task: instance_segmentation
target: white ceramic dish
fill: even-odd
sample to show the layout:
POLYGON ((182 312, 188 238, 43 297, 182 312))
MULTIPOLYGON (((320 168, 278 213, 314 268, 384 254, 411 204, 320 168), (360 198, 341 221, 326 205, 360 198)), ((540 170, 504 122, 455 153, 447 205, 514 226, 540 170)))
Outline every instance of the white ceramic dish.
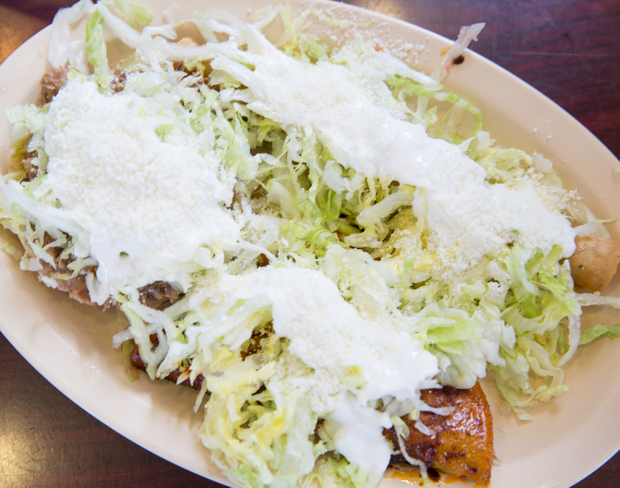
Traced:
MULTIPOLYGON (((194 392, 168 384, 153 384, 145 379, 131 384, 126 377, 119 353, 111 348, 111 337, 115 333, 114 314, 79 305, 61 293, 45 288, 32 274, 20 272, 15 262, 4 253, 0 253, 0 330, 25 358, 59 390, 95 417, 141 446, 168 460, 205 477, 224 483, 226 479, 210 463, 197 435, 201 417, 192 414, 194 392)), ((493 472, 493 488, 532 487, 568 487, 599 467, 620 448, 620 423, 615 419, 620 401, 620 345, 607 339, 579 350, 567 369, 567 382, 572 391, 547 405, 535 409, 533 422, 524 424, 500 413, 492 387, 486 388, 495 416, 496 455, 499 461, 493 472)), ((567 113, 527 84, 480 56, 469 54, 466 62, 451 73, 447 86, 467 98, 483 111, 486 128, 501 144, 539 152, 552 160, 567 186, 578 189, 599 218, 615 218, 620 208, 620 175, 612 169, 620 163, 597 139, 567 113)), ((373 21, 372 27, 363 27, 361 31, 386 48, 395 48, 406 61, 428 72, 433 69, 442 48, 449 45, 449 41, 420 28, 372 12, 324 1, 291 2, 292 6, 328 9, 335 15, 361 23, 373 21), (413 47, 404 50, 403 39, 413 47)), ((39 89, 38 81, 46 69, 45 53, 50 32, 47 28, 18 49, 0 68, 0 107, 36 101, 39 89)), ((209 6, 226 8, 246 20, 248 7, 257 8, 269 2, 245 0, 212 0, 209 6)), ((4 174, 8 163, 9 129, 4 118, 0 123, 0 168, 4 174)), ((178 19, 205 4, 196 0, 183 1, 178 19)), ((153 0, 143 2, 159 13, 170 1, 153 0)), ((620 279, 616 278, 607 293, 620 297, 620 279)), ((381 486, 395 488, 403 482, 386 478, 381 486)), ((329 27, 316 24, 317 34, 330 36, 329 27)), ((620 222, 609 227, 615 238, 620 238, 620 222)), ((3 232, 2 239, 11 238, 3 232)))

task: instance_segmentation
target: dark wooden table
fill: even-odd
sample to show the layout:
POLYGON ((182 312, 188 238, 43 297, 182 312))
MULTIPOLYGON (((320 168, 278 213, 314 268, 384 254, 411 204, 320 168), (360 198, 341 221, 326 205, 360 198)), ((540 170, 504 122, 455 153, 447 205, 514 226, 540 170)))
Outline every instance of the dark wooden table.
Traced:
MULTIPOLYGON (((523 79, 557 102, 596 135, 616 156, 620 158, 620 1, 616 0, 382 0, 354 0, 348 2, 406 20, 452 38, 462 25, 483 21, 488 23, 475 50, 523 79)), ((65 397, 36 372, 0 334, 0 487, 7 487, 149 487, 219 486, 159 458, 137 446, 97 421, 65 397)), ((22 43, 49 23, 58 9, 72 4, 73 0, 1 0, 0 5, 0 62, 22 43)), ((616 454, 608 463, 576 486, 580 488, 615 488, 620 486, 620 454, 616 454)))

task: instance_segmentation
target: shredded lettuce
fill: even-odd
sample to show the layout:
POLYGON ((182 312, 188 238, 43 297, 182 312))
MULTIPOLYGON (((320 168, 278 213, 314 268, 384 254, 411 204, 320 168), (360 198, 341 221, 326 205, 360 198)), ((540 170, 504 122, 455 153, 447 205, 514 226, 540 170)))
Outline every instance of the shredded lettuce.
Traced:
POLYGON ((608 325, 604 324, 598 324, 586 330, 581 332, 579 344, 582 345, 588 344, 597 339, 602 337, 615 338, 620 337, 620 323, 618 324, 612 324, 608 325))
POLYGON ((131 2, 124 0, 114 0, 114 4, 129 25, 136 29, 141 29, 150 24, 153 18, 153 14, 144 6, 137 3, 131 2))
POLYGON ((83 41, 77 41, 70 43, 69 39, 72 25, 77 23, 86 16, 91 14, 95 8, 92 0, 80 0, 71 7, 59 10, 55 16, 51 27, 50 40, 48 48, 48 59, 52 68, 60 68, 70 61, 72 65, 80 64, 80 71, 82 71, 82 61, 83 41))
POLYGON ((103 28, 103 19, 99 12, 95 12, 88 21, 86 28, 86 52, 88 60, 94 69, 95 76, 101 86, 110 84, 110 69, 107 56, 107 48, 104 37, 103 28))

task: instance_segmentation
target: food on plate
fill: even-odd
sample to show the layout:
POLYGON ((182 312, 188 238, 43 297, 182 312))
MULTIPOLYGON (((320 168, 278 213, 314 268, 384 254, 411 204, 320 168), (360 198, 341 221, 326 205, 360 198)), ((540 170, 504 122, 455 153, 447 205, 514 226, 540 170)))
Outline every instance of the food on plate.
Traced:
MULTIPOLYGON (((434 433, 423 432, 416 427, 417 420, 405 415, 389 429, 384 429, 383 434, 393 448, 390 466, 418 466, 421 460, 425 466, 484 487, 490 482, 494 454, 493 447, 493 418, 484 392, 478 382, 472 389, 460 389, 448 387, 421 390, 421 399, 432 408, 447 408, 446 413, 420 412, 419 420, 434 433)), ((205 378, 199 374, 191 383, 180 368, 169 373, 165 379, 200 390, 205 378)), ((138 346, 134 346, 130 359, 131 365, 140 370, 145 371, 147 366, 141 359, 138 346)), ((245 355, 255 354, 260 351, 259 343, 263 336, 253 336, 252 340, 245 351, 245 355)))
POLYGON ((52 70, 42 78, 41 103, 12 107, 6 113, 12 125, 10 170, 0 183, 0 223, 20 238, 24 252, 8 247, 23 269, 37 272, 41 281, 81 302, 121 310, 126 327, 113 338, 129 363, 146 372, 151 379, 169 379, 197 388, 196 411, 204 404, 204 419, 199 433, 214 462, 238 486, 276 486, 312 483, 363 486, 376 485, 390 464, 405 461, 423 472, 432 467, 479 484, 489 483, 493 451, 492 418, 478 379, 491 376, 506 404, 524 420, 530 407, 565 392, 563 365, 572 358, 579 343, 615 333, 614 327, 599 323, 587 337, 580 330, 582 307, 592 305, 620 306, 620 299, 574 291, 576 248, 586 273, 597 277, 595 292, 615 271, 617 258, 592 258, 588 245, 600 251, 617 245, 576 194, 563 188, 550 162, 538 155, 499 146, 483 128, 481 111, 440 84, 480 26, 468 27, 433 76, 415 70, 375 44, 361 40, 326 45, 307 31, 316 22, 344 32, 352 25, 314 8, 293 16, 287 5, 258 11, 250 24, 220 9, 197 14, 179 24, 151 25, 153 16, 145 7, 120 0, 96 3, 84 0, 58 14, 52 27, 48 57, 52 70), (86 21, 85 40, 69 41, 69 26, 86 21), (112 66, 110 34, 124 45, 122 59, 112 66))
POLYGON ((471 389, 444 388, 423 390, 421 397, 424 402, 433 407, 451 407, 452 411, 444 415, 427 412, 420 412, 420 421, 436 434, 428 436, 415 427, 415 421, 406 416, 401 418, 407 428, 407 434, 399 437, 395 431, 403 426, 396 425, 385 433, 399 452, 392 457, 392 465, 408 464, 403 452, 410 458, 423 461, 426 465, 453 476, 475 483, 479 486, 489 485, 494 456, 493 445, 493 425, 491 412, 483 390, 478 383, 471 389))
POLYGON ((575 285, 590 289, 596 292, 602 291, 607 287, 614 275, 620 261, 620 243, 607 237, 596 235, 598 234, 589 234, 581 236, 579 235, 575 237, 576 249, 569 259, 571 266, 571 272, 575 285))

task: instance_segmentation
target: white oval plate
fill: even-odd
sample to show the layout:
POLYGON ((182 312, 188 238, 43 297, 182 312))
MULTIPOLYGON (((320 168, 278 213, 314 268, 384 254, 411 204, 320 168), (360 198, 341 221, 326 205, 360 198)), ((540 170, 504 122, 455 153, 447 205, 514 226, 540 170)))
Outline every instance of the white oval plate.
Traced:
MULTIPOLYGON (((228 482, 210 462, 197 434, 201 419, 192 413, 195 393, 186 388, 146 381, 128 382, 119 352, 111 348, 111 337, 115 333, 114 314, 79 305, 61 293, 45 288, 32 273, 23 273, 9 256, 0 252, 0 330, 15 347, 53 385, 96 418, 139 445, 176 464, 205 477, 224 483, 228 482)), ((568 487, 598 468, 620 448, 620 422, 616 421, 620 399, 620 345, 606 339, 581 349, 566 369, 570 392, 533 411, 534 421, 525 424, 501 413, 492 387, 485 387, 494 411, 497 466, 493 467, 493 488, 568 487)), ((501 144, 539 152, 551 159, 568 187, 577 189, 599 218, 615 218, 620 210, 620 174, 612 169, 620 163, 591 133, 553 102, 511 74, 478 55, 469 52, 467 62, 453 70, 446 86, 474 103, 484 113, 485 127, 501 144)), ((406 61, 428 72, 434 68, 441 50, 451 42, 424 29, 382 15, 341 4, 319 1, 290 1, 293 6, 311 7, 363 25, 371 20, 372 27, 360 27, 362 35, 400 56, 406 61)), ((47 68, 45 58, 50 28, 33 37, 0 66, 0 107, 36 101, 39 90, 38 81, 47 68)), ((256 9, 269 3, 264 0, 211 0, 208 6, 224 8, 247 20, 249 7, 256 9)), ((4 174, 8 164, 9 128, 4 118, 0 122, 0 168, 4 174)), ((200 0, 182 1, 177 20, 205 6, 200 0)), ((157 14, 169 4, 169 0, 143 1, 157 14)), ((328 26, 316 24, 316 33, 326 38, 335 33, 328 26)), ((607 293, 620 297, 620 279, 616 276, 607 293)), ((380 486, 396 488, 404 482, 386 478, 380 486)), ((620 238, 620 222, 609 227, 616 240, 620 238)), ((161 15, 156 15, 155 22, 162 22, 161 15)), ((3 240, 11 237, 4 231, 3 240)))

